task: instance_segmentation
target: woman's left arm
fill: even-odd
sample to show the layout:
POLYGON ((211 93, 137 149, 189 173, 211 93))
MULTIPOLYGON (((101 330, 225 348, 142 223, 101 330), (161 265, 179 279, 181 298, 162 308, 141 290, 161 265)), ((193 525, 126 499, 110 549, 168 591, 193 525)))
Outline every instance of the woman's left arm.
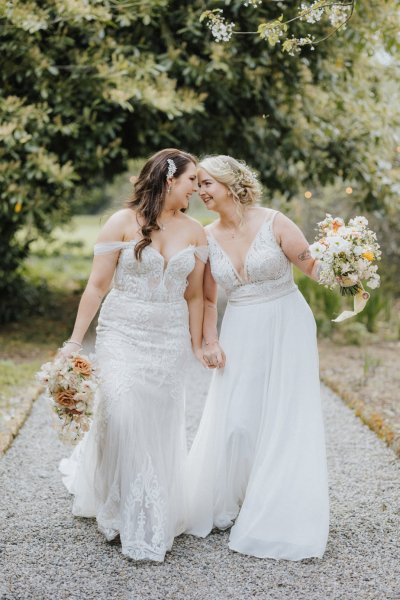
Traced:
POLYGON ((304 235, 297 225, 283 214, 279 213, 275 216, 274 225, 274 231, 276 239, 288 259, 295 265, 305 274, 316 281, 319 281, 320 266, 319 261, 315 260, 310 254, 309 245, 304 235))
MULTIPOLYGON (((188 277, 188 285, 185 292, 185 298, 188 304, 189 316, 189 327, 191 338, 193 351, 196 356, 205 367, 208 367, 203 358, 202 344, 203 338, 203 320, 204 310, 203 287, 203 281, 205 264, 200 258, 195 257, 195 267, 188 277)), ((199 232, 196 245, 201 246, 207 246, 207 241, 202 226, 199 232)))

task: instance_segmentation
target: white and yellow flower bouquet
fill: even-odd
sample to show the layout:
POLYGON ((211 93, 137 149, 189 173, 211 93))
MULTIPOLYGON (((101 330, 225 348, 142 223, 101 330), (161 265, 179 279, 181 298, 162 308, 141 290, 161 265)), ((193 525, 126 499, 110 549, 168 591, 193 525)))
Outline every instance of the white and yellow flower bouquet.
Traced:
POLYGON ((342 321, 362 311, 369 298, 369 293, 363 288, 363 281, 371 290, 380 286, 380 279, 375 262, 380 260, 381 253, 376 234, 368 228, 368 220, 362 216, 358 216, 352 219, 346 224, 342 218, 327 214, 325 219, 318 223, 318 234, 315 242, 310 247, 311 256, 319 261, 320 267, 319 282, 326 287, 331 288, 339 287, 340 294, 354 296, 354 311, 345 311, 333 321, 342 321))
POLYGON ((59 353, 53 362, 44 363, 37 375, 38 381, 45 386, 50 400, 52 409, 56 416, 55 425, 61 440, 73 444, 77 443, 90 428, 95 392, 98 385, 98 376, 93 365, 87 356, 75 353, 67 357, 59 353))

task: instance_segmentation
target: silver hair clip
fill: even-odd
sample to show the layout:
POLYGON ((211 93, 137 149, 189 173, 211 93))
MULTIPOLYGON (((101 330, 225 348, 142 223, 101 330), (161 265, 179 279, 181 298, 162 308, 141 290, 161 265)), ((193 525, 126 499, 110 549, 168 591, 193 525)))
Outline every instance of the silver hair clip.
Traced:
POLYGON ((177 167, 173 159, 167 159, 168 169, 166 177, 166 179, 173 177, 173 176, 177 170, 177 167))

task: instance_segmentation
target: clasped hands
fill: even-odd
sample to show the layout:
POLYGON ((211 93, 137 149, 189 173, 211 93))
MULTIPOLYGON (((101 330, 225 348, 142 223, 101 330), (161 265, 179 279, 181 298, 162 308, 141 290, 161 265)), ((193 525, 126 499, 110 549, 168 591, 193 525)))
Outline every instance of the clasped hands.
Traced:
POLYGON ((226 356, 217 339, 216 341, 206 344, 205 344, 203 348, 199 348, 196 352, 196 356, 204 366, 211 369, 218 368, 224 368, 226 361, 226 356))

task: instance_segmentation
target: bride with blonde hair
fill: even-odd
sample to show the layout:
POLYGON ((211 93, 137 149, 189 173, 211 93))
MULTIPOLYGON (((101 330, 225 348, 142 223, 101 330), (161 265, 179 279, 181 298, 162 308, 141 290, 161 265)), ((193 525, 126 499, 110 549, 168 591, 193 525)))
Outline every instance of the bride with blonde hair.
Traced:
POLYGON ((187 532, 204 538, 214 527, 224 529, 231 528, 228 547, 239 552, 260 557, 295 560, 323 556, 328 536, 328 492, 324 434, 321 407, 315 320, 309 307, 293 280, 292 264, 317 281, 319 265, 310 255, 305 237, 296 225, 280 212, 257 205, 261 198, 261 188, 254 173, 245 165, 228 155, 207 157, 199 163, 198 178, 201 198, 208 209, 218 213, 219 218, 206 228, 209 252, 204 281, 205 311, 203 329, 205 362, 215 370, 199 429, 189 454, 187 466, 188 505, 189 515, 187 532), (225 292, 228 300, 219 338, 217 331, 217 283, 225 292))

